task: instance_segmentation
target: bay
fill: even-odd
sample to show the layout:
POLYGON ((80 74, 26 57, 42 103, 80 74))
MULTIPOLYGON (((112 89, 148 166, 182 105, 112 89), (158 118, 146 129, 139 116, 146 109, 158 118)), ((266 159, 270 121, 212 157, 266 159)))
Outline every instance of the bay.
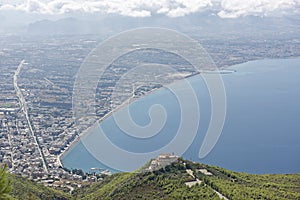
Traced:
MULTIPOLYGON (((198 98, 201 118, 197 134, 190 147, 182 156, 186 159, 222 167, 235 171, 253 173, 300 173, 300 167, 300 80, 300 58, 294 59, 270 59, 253 61, 229 67, 236 72, 222 75, 227 97, 227 108, 226 119, 222 133, 217 143, 211 152, 203 160, 198 157, 199 151, 209 124, 211 113, 210 97, 204 81, 199 75, 188 78, 198 98)), ((162 105, 166 111, 167 117, 165 125, 157 135, 145 139, 135 138, 123 133, 116 123, 113 117, 109 117, 100 124, 107 137, 117 146, 130 152, 145 153, 161 148, 169 142, 175 135, 180 123, 180 107, 175 95, 165 87, 137 100, 129 106, 131 116, 136 123, 142 126, 147 125, 151 120, 148 114, 149 108, 156 104, 162 105)), ((106 166, 98 160, 89 152, 84 143, 80 142, 61 159, 64 167, 81 169, 88 171, 93 167, 109 169, 111 172, 117 171, 106 166)), ((181 81, 177 81, 172 85, 183 90, 181 81)), ((104 152, 107 152, 100 145, 95 147, 104 152)), ((93 140, 93 133, 86 136, 93 140)), ((115 158, 121 160, 124 158, 115 158)))

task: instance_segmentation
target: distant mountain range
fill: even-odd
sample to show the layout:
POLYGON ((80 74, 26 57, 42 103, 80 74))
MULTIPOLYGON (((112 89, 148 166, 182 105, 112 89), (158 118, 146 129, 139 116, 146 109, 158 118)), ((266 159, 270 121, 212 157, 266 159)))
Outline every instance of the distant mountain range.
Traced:
POLYGON ((131 17, 114 14, 102 14, 98 13, 90 14, 76 14, 52 15, 43 15, 36 13, 28 13, 13 11, 0 11, 0 34, 22 34, 45 35, 67 35, 90 34, 101 34, 108 35, 129 29, 141 27, 157 27, 174 29, 182 32, 200 35, 225 35, 238 34, 242 35, 261 34, 277 35, 282 34, 299 34, 300 26, 300 19, 299 14, 277 17, 273 16, 267 17, 262 17, 250 16, 231 19, 221 18, 215 14, 218 12, 214 10, 209 10, 181 17, 173 18, 158 14, 154 14, 150 17, 131 17))
POLYGON ((187 33, 191 33, 199 35, 229 35, 233 34, 238 35, 269 35, 292 34, 299 34, 300 26, 300 18, 294 17, 284 17, 280 18, 274 17, 256 17, 252 16, 233 19, 223 19, 210 13, 206 12, 207 13, 195 14, 184 17, 172 18, 161 15, 152 16, 152 17, 139 18, 127 17, 116 15, 110 15, 92 18, 75 18, 73 17, 56 20, 43 20, 28 24, 27 33, 31 34, 54 35, 61 35, 94 34, 106 34, 117 33, 129 29, 143 27, 157 27, 173 29, 187 33))

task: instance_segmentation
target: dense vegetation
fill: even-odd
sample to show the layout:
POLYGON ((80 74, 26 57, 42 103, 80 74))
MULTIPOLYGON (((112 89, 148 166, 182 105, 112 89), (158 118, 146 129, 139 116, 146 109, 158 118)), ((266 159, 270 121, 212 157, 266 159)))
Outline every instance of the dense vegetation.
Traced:
POLYGON ((16 175, 10 175, 9 177, 11 181, 11 183, 12 189, 10 194, 15 198, 13 199, 30 200, 40 200, 38 199, 45 200, 55 200, 53 199, 60 200, 64 200, 71 199, 71 195, 68 194, 61 191, 55 190, 38 183, 33 182, 24 178, 15 176, 16 175))
POLYGON ((218 197, 210 187, 202 185, 189 188, 184 182, 194 180, 186 172, 185 165, 177 163, 167 167, 166 169, 153 172, 139 173, 122 173, 111 176, 102 181, 84 189, 77 191, 76 198, 79 199, 219 199, 218 197))
POLYGON ((6 170, 7 167, 5 166, 2 168, 0 168, 0 200, 9 199, 11 199, 11 195, 10 197, 9 193, 11 191, 11 187, 6 170))
POLYGON ((222 178, 215 176, 205 178, 205 182, 213 188, 220 192, 230 199, 270 199, 274 200, 278 199, 300 199, 300 175, 252 175, 244 173, 237 173, 217 168, 216 169, 224 173, 230 178, 222 178))
POLYGON ((254 175, 234 172, 217 167, 210 166, 198 163, 194 163, 189 161, 181 160, 181 163, 175 163, 165 168, 155 172, 137 173, 122 173, 114 175, 80 190, 76 191, 75 198, 80 199, 163 199, 219 199, 214 190, 219 192, 229 199, 237 200, 246 199, 300 199, 300 174, 278 175, 254 175), (185 182, 194 180, 197 178, 203 182, 201 184, 197 184, 191 187, 186 186, 185 182), (206 169, 214 174, 210 176, 201 173, 198 169, 206 169), (190 169, 194 172, 195 178, 187 174, 186 169, 190 169))
POLYGON ((281 199, 300 199, 300 174, 283 174, 261 175, 257 175, 242 173, 234 172, 217 167, 207 166, 205 167, 215 175, 213 176, 204 176, 198 172, 195 176, 201 177, 205 184, 218 191, 222 194, 230 199, 234 200, 247 199, 268 199, 272 200, 281 199))
POLYGON ((14 175, 7 175, 5 170, 1 169, 0 178, 0 200, 5 199, 46 199, 52 200, 56 199, 60 200, 69 199, 86 199, 90 200, 97 199, 220 199, 216 192, 217 191, 229 199, 233 200, 250 199, 300 199, 300 174, 278 175, 254 175, 234 172, 220 168, 179 159, 181 161, 154 172, 132 173, 120 173, 105 177, 103 180, 99 180, 97 183, 89 184, 83 188, 75 190, 72 196, 68 194, 46 187, 42 185, 14 175), (190 187, 185 184, 186 182, 195 181, 197 179, 202 181, 190 187), (199 171, 199 169, 206 169, 214 175, 206 175, 199 171), (187 173, 186 169, 193 170, 194 177, 187 173))
POLYGON ((42 184, 35 183, 27 179, 10 174, 7 173, 6 168, 7 167, 0 167, 0 200, 12 200, 16 199, 29 200, 40 200, 38 199, 46 200, 55 200, 53 199, 60 200, 64 200, 71 199, 71 196, 60 191, 55 190, 51 188, 43 186, 42 184))

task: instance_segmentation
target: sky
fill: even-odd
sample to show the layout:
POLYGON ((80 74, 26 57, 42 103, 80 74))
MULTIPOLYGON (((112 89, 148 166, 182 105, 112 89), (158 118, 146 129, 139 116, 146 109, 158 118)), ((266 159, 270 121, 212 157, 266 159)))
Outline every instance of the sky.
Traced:
POLYGON ((195 13, 199 13, 208 10, 213 10, 220 18, 236 18, 246 16, 262 16, 285 15, 298 14, 300 11, 300 0, 125 0, 61 0, 28 0, 24 1, 18 0, 0 0, 0 11, 18 11, 28 13, 32 13, 56 15, 71 13, 92 13, 115 14, 134 17, 149 17, 155 14, 160 14, 172 17, 180 17, 195 13))

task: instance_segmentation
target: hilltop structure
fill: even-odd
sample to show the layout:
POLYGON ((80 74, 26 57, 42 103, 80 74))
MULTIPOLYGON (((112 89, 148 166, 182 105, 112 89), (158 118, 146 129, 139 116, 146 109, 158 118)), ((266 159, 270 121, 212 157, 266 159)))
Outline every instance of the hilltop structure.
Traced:
POLYGON ((155 171, 165 167, 166 166, 178 161, 179 156, 174 155, 166 153, 167 154, 160 154, 156 159, 152 160, 150 165, 148 169, 150 171, 155 171))

